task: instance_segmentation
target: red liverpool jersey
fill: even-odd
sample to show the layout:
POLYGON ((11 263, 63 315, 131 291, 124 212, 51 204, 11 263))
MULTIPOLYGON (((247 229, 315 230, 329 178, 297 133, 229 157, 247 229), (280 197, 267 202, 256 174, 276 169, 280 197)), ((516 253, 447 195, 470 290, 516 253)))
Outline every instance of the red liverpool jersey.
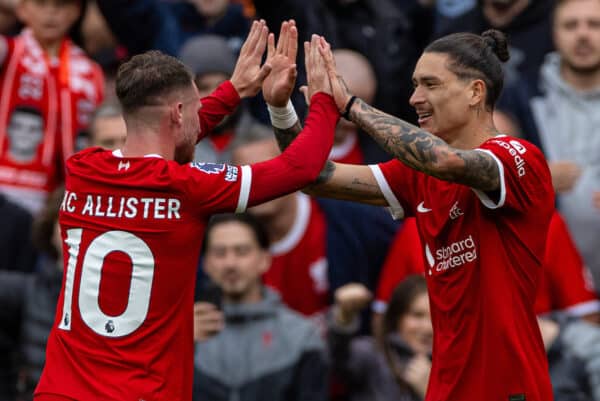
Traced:
POLYGON ((395 160, 371 168, 395 216, 415 216, 425 249, 426 269, 434 334, 433 357, 427 401, 509 401, 513 400, 546 401, 553 399, 546 357, 534 310, 536 288, 541 273, 547 231, 554 208, 554 196, 548 167, 540 150, 523 140, 502 136, 487 140, 478 150, 492 155, 497 162, 500 175, 500 189, 497 194, 489 194, 461 185, 440 180, 416 171, 395 160))

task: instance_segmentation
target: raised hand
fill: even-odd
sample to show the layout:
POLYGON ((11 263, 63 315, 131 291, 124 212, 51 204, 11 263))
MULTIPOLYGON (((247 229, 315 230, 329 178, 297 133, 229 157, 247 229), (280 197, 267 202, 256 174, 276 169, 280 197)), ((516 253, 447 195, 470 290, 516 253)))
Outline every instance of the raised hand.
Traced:
POLYGON ((271 72, 263 82, 262 87, 263 96, 268 105, 279 107, 284 107, 287 103, 293 91, 297 74, 296 62, 298 37, 298 34, 294 19, 282 23, 276 47, 273 33, 268 34, 266 64, 271 65, 271 72))
POLYGON ((321 46, 321 38, 319 35, 313 34, 311 38, 311 42, 304 42, 306 72, 307 80, 307 86, 303 86, 301 89, 308 103, 312 97, 316 92, 323 92, 332 95, 332 87, 328 75, 324 58, 321 54, 319 47, 321 46))
POLYGON ((371 292, 363 285, 359 283, 349 283, 337 289, 334 294, 335 302, 335 309, 334 316, 338 324, 342 325, 346 325, 352 322, 355 317, 368 305, 372 298, 371 292))
POLYGON ((333 55, 330 45, 322 36, 319 41, 319 50, 324 60, 328 76, 331 84, 332 93, 338 109, 342 114, 344 112, 347 104, 352 96, 341 76, 337 71, 333 55))
POLYGON ((263 82, 269 74, 271 70, 271 65, 267 62, 261 66, 261 60, 264 53, 268 35, 268 29, 264 20, 253 22, 247 38, 242 47, 230 81, 238 93, 241 98, 251 97, 256 95, 260 90, 263 82))

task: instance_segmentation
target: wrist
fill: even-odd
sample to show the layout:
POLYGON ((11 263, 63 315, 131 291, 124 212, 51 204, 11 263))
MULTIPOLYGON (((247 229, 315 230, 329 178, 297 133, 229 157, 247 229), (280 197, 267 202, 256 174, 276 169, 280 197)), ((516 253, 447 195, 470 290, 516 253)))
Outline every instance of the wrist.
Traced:
POLYGON ((289 99, 288 102, 284 107, 280 107, 274 106, 267 104, 267 106, 272 126, 279 129, 287 129, 293 126, 298 122, 298 118, 292 103, 289 99))
POLYGON ((352 95, 346 103, 344 109, 340 113, 342 117, 348 121, 351 121, 350 115, 350 111, 352 107, 357 100, 357 96, 352 95))

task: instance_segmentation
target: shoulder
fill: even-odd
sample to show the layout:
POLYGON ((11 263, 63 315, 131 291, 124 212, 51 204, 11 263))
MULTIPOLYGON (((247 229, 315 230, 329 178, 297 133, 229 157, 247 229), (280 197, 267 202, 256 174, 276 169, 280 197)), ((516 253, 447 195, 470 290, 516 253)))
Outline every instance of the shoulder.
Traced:
POLYGON ((279 308, 278 314, 280 322, 290 340, 297 344, 302 346, 307 349, 313 348, 320 349, 324 349, 324 343, 319 333, 319 330, 315 322, 304 316, 290 309, 282 304, 279 308))
POLYGON ((541 164, 546 165, 545 157, 540 149, 532 143, 523 139, 509 136, 498 136, 490 139, 481 145, 478 149, 491 152, 496 156, 502 158, 512 158, 521 176, 524 168, 523 163, 536 164, 541 164))

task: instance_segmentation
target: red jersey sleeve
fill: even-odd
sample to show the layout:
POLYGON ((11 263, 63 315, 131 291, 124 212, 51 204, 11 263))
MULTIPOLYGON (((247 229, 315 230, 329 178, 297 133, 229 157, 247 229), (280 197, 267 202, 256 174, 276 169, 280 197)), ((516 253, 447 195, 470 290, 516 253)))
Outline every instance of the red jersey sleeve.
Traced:
POLYGON ((576 248, 565 223, 561 216, 556 211, 552 218, 549 229, 546 248, 544 266, 551 311, 556 311, 560 310, 578 317, 600 311, 600 304, 589 273, 580 254, 576 248))
POLYGON ((375 313, 383 313, 385 310, 393 292, 397 285, 410 275, 417 274, 424 274, 424 268, 423 249, 419 235, 415 218, 409 218, 404 221, 403 226, 398 232, 391 246, 383 266, 376 292, 375 301, 372 308, 375 313))
POLYGON ((524 212, 538 204, 540 200, 554 197, 549 168, 543 155, 537 147, 523 140, 506 136, 499 136, 487 141, 476 150, 488 153, 493 156, 498 166, 500 177, 500 187, 498 195, 490 198, 490 194, 479 190, 473 189, 483 204, 489 209, 506 208, 524 212))
POLYGON ((223 119, 227 115, 231 114, 238 106, 241 100, 237 92, 230 81, 225 81, 220 85, 208 96, 201 99, 202 106, 199 112, 201 130, 198 141, 209 134, 223 119))
POLYGON ((393 159, 387 162, 369 166, 387 202, 391 215, 396 219, 398 219, 413 215, 412 211, 412 207, 415 203, 417 187, 417 175, 421 173, 405 165, 396 159, 393 159))

